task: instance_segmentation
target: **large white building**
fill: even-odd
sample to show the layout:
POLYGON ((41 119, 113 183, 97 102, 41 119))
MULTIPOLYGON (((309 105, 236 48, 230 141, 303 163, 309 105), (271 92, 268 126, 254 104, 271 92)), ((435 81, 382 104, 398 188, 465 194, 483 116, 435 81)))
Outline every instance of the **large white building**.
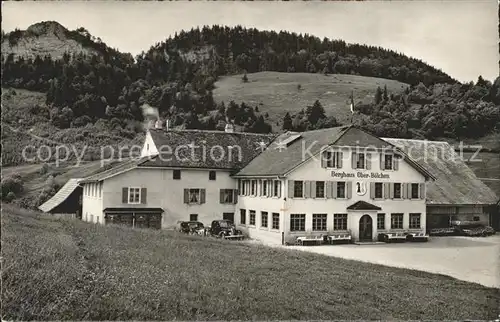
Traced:
POLYGON ((472 220, 490 221, 482 208, 498 201, 496 195, 473 175, 471 170, 460 160, 430 160, 418 156, 425 153, 426 146, 414 147, 425 141, 381 139, 353 126, 346 126, 298 133, 289 132, 278 136, 234 132, 152 129, 148 131, 140 159, 126 161, 113 168, 80 181, 83 186, 82 220, 98 223, 124 223, 135 227, 172 228, 180 221, 196 220, 208 225, 214 219, 231 219, 251 237, 275 243, 289 242, 299 236, 349 234, 356 240, 375 240, 380 232, 425 232, 429 209, 447 209, 454 206, 454 215, 460 215, 472 220), (449 168, 465 170, 464 175, 455 172, 461 183, 469 184, 472 189, 453 186, 452 182, 458 178, 449 178, 449 168), (461 199, 454 204, 439 204, 447 194, 461 199), (419 151, 414 157, 411 146, 419 151))

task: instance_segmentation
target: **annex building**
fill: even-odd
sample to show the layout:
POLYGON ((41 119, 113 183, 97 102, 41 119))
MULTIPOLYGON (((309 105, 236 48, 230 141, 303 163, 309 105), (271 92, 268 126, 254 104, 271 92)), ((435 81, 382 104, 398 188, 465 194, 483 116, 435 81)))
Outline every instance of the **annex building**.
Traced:
POLYGON ((375 240, 379 232, 426 232, 429 228, 449 224, 449 220, 475 220, 489 223, 491 219, 484 209, 498 201, 498 197, 458 158, 442 158, 456 154, 450 145, 440 142, 379 138, 352 125, 299 133, 289 132, 278 136, 235 132, 229 127, 226 131, 172 130, 157 128, 148 130, 140 158, 122 162, 113 168, 79 181, 83 189, 82 220, 101 224, 120 223, 132 226, 169 229, 175 227, 179 221, 200 221, 208 226, 213 219, 230 219, 252 238, 274 243, 282 243, 303 235, 349 234, 356 240, 375 240), (439 147, 444 154, 430 152, 439 147))

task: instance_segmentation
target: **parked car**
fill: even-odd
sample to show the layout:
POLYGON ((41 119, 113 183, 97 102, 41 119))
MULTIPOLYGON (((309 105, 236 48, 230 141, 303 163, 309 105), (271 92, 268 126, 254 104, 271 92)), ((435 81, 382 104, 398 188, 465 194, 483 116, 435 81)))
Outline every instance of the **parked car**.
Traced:
POLYGON ((463 223, 465 224, 460 224, 455 226, 455 230, 459 236, 468 236, 475 237, 479 236, 483 237, 495 234, 495 230, 492 227, 488 226, 478 223, 463 223))
POLYGON ((236 227, 232 221, 228 220, 214 220, 211 224, 210 231, 210 235, 221 238, 241 239, 243 238, 243 234, 241 230, 236 229, 236 227))
POLYGON ((179 231, 188 234, 195 234, 204 235, 205 229, 203 223, 196 221, 187 221, 185 222, 181 222, 179 231))

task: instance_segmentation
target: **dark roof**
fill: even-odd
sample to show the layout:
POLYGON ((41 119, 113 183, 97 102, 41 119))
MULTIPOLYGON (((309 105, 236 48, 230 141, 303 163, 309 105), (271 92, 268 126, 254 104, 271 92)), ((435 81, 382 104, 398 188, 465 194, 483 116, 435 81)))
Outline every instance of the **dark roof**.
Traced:
POLYGON ((107 212, 127 213, 131 212, 138 213, 145 213, 149 212, 154 213, 162 213, 165 211, 161 208, 152 208, 142 207, 140 208, 125 207, 121 208, 106 208, 102 211, 107 212))
POLYGON ((267 149, 254 159, 244 168, 236 176, 282 175, 286 173, 305 161, 303 158, 303 151, 301 142, 304 142, 306 148, 312 147, 308 150, 314 155, 319 153, 321 148, 338 140, 340 137, 349 127, 336 127, 326 129, 309 131, 300 133, 300 137, 287 146, 280 149, 279 143, 284 141, 294 135, 299 134, 296 132, 288 132, 281 135, 275 139, 267 149))
POLYGON ((236 170, 240 169, 258 155, 262 150, 266 146, 274 139, 275 135, 235 132, 231 133, 220 131, 184 130, 180 131, 174 130, 167 131, 160 129, 151 129, 150 133, 159 154, 150 160, 141 164, 141 166, 156 167, 208 168, 211 169, 219 169, 236 170), (194 148, 190 147, 194 143, 194 148))
POLYGON ((126 172, 135 168, 140 164, 147 160, 151 158, 148 156, 145 157, 128 159, 120 162, 114 165, 109 169, 90 176, 84 179, 79 183, 85 183, 101 181, 107 178, 112 177, 121 173, 126 172))
POLYGON ((367 202, 360 200, 362 201, 358 201, 347 208, 349 210, 381 210, 381 208, 377 206, 367 202))
POLYGON ((45 212, 49 212, 55 208, 67 199, 78 187, 79 183, 82 179, 78 178, 71 178, 54 196, 38 207, 41 211, 45 212))
MULTIPOLYGON (((371 149, 394 149, 393 145, 371 134, 353 126, 338 127, 309 131, 299 133, 295 132, 288 132, 276 138, 273 142, 266 150, 253 160, 235 176, 275 176, 284 175, 310 159, 312 155, 317 155, 325 146, 331 146, 367 147, 371 149), (300 137, 293 141, 281 150, 279 148, 279 142, 284 142, 289 138, 300 133, 300 137)), ((427 178, 433 178, 431 174, 420 165, 401 153, 407 162, 427 178)))
POLYGON ((480 204, 485 205, 494 204, 498 201, 498 197, 487 185, 483 183, 465 163, 463 159, 455 152, 453 147, 446 142, 385 138, 383 139, 403 149, 412 159, 416 160, 429 172, 437 179, 433 182, 429 182, 427 190, 427 204, 448 205, 458 204, 467 205, 475 205, 480 204))

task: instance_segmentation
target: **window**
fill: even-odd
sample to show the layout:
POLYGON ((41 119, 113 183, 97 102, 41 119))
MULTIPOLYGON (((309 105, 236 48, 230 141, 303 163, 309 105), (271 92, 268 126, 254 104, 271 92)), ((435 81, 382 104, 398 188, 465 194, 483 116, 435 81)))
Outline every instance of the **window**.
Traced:
POLYGON ((244 209, 240 209, 240 223, 243 225, 247 224, 246 223, 246 210, 244 209))
POLYGON ((136 204, 140 203, 140 188, 129 188, 128 199, 128 203, 131 204, 136 204))
POLYGON ((375 183, 375 195, 374 193, 375 198, 383 198, 383 183, 377 183, 379 182, 375 183))
POLYGON ((316 198, 324 198, 325 196, 325 182, 323 181, 317 181, 316 184, 316 198))
POLYGON ((249 224, 255 226, 256 222, 256 212, 254 210, 250 210, 250 213, 249 224))
POLYGON ((190 221, 198 221, 198 214, 190 214, 190 221))
POLYGON ((395 214, 391 214, 391 229, 403 229, 403 214, 401 213, 393 213, 395 214))
POLYGON ((291 214, 290 217, 290 231, 305 231, 305 219, 306 215, 304 214, 291 214))
POLYGON ((223 204, 232 204, 234 199, 233 198, 233 189, 221 189, 220 192, 220 203, 223 204))
POLYGON ((387 154, 385 154, 384 157, 384 170, 392 170, 393 168, 393 155, 387 154))
POLYGON ((102 192, 103 182, 100 182, 99 185, 99 195, 98 195, 100 199, 102 196, 102 192))
POLYGON ((340 160, 341 156, 340 152, 326 151, 323 154, 324 162, 323 160, 324 167, 326 164, 326 167, 331 168, 340 168, 340 160))
POLYGON ((377 229, 384 230, 385 228, 385 214, 383 213, 379 214, 377 214, 377 229))
POLYGON ((419 197, 419 184, 417 183, 412 183, 411 186, 411 199, 418 199, 419 197))
POLYGON ((267 188, 268 182, 264 180, 263 182, 262 180, 262 194, 263 196, 267 196, 268 195, 268 191, 267 188))
POLYGON ((313 231, 326 231, 327 229, 327 214, 313 214, 313 221, 312 226, 313 231))
POLYGON ((400 199, 401 197, 401 183, 394 183, 394 198, 396 199, 400 199))
POLYGON ((334 230, 347 230, 347 214, 334 214, 334 230))
POLYGON ((410 213, 409 218, 409 228, 412 229, 417 229, 421 228, 421 214, 419 213, 410 213))
POLYGON ((280 214, 278 213, 272 213, 272 229, 279 229, 279 225, 280 219, 279 221, 280 214))
POLYGON ((173 179, 176 180, 180 180, 181 178, 181 170, 173 170, 173 179))
POLYGON ((256 195, 256 180, 252 180, 251 183, 251 195, 256 195))
POLYGON ((303 181, 294 181, 294 195, 292 195, 296 198, 300 198, 303 197, 303 181))
POLYGON ((246 195, 246 180, 242 180, 241 182, 240 193, 242 195, 246 195))
POLYGON ((209 171, 209 180, 216 180, 216 171, 209 171))
POLYGON ((356 156, 356 169, 364 169, 365 167, 365 157, 364 153, 357 153, 356 156))
POLYGON ((267 229, 268 225, 268 212, 261 212, 261 227, 266 227, 267 229))
POLYGON ((201 202, 200 193, 200 189, 189 189, 189 195, 188 199, 189 203, 199 203, 201 202))
POLYGON ((279 181, 275 180, 274 182, 273 197, 278 197, 278 199, 281 195, 281 181, 279 181))
POLYGON ((344 182, 337 182, 337 198, 346 198, 346 183, 344 182))
POLYGON ((478 216, 474 216, 473 219, 473 221, 480 221, 480 217, 478 216))

